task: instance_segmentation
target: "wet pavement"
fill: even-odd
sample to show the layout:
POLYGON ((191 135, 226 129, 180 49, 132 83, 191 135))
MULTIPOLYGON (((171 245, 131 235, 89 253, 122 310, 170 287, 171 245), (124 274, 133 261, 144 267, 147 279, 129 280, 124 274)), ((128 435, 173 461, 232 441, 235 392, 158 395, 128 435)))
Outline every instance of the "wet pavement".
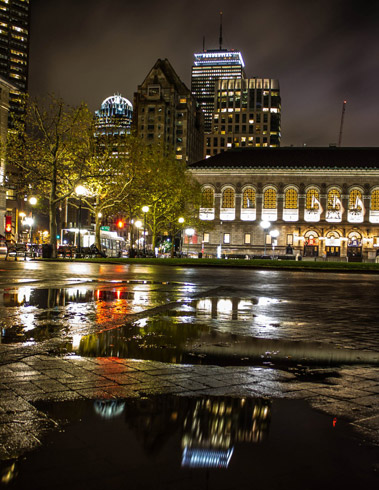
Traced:
MULTIPOLYGON (((379 415, 378 410, 379 369, 377 312, 379 276, 374 275, 151 266, 29 261, 0 261, 0 454, 3 484, 21 488, 25 479, 37 478, 42 489, 52 484, 48 476, 58 465, 57 461, 44 462, 49 444, 56 444, 59 455, 66 446, 52 440, 64 431, 71 434, 70 447, 77 452, 91 431, 86 421, 95 417, 109 423, 109 413, 128 428, 130 444, 141 457, 129 469, 132 473, 147 464, 154 468, 172 464, 172 478, 159 488, 233 488, 234 470, 252 457, 258 462, 253 476, 263 483, 265 474, 270 474, 272 489, 295 471, 304 476, 310 461, 298 455, 296 468, 281 460, 277 474, 271 471, 269 454, 287 453, 285 448, 297 441, 297 447, 314 448, 313 459, 324 451, 337 467, 323 461, 321 475, 329 475, 332 481, 342 481, 339 466, 347 454, 354 462, 345 489, 364 471, 366 483, 372 485, 378 474, 379 415), (222 417, 201 430, 189 435, 187 429, 210 419, 196 406, 209 403, 235 414, 235 418, 250 419, 245 428, 222 417), (157 439, 170 439, 169 447, 157 445, 158 460, 147 457, 137 437, 148 438, 146 424, 160 425, 156 411, 164 418, 157 439), (228 478, 220 477, 214 465, 224 466, 228 460, 228 478), (248 439, 253 445, 235 451, 230 459, 230 449, 246 443, 240 437, 248 439), (306 442, 301 430, 294 430, 298 419, 307 429, 306 442), (262 422, 258 416, 266 406, 269 417, 262 422), (191 464, 201 465, 200 473, 194 474, 191 464), (240 416, 241 403, 251 408, 240 416), (144 405, 150 406, 150 416, 145 419, 144 405), (292 429, 280 443, 288 424, 292 429), (73 427, 84 433, 76 437, 73 427), (157 402, 161 410, 151 408, 157 402), (257 446, 262 437, 266 442, 257 446)), ((113 471, 108 456, 93 480, 115 482, 109 488, 119 488, 125 470, 113 471)), ((144 488, 152 484, 148 477, 131 488, 144 488)), ((251 467, 241 475, 242 488, 251 473, 251 467)), ((89 465, 99 457, 95 449, 87 459, 89 465)), ((99 448, 111 443, 98 438, 99 448)), ((74 465, 79 482, 85 478, 74 465)), ((134 452, 128 450, 123 457, 128 460, 134 452)))

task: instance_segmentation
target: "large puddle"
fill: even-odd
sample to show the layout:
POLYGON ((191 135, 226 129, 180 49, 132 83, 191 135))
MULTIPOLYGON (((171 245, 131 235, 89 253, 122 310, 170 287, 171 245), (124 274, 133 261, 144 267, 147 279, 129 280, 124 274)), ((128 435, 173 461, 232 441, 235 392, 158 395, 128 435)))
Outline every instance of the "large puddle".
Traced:
POLYGON ((379 353, 368 350, 341 349, 334 345, 313 341, 311 327, 306 328, 300 323, 294 327, 281 310, 284 302, 279 299, 264 297, 206 296, 206 292, 198 297, 191 296, 191 286, 165 282, 139 281, 125 281, 124 284, 101 289, 80 285, 64 289, 35 289, 28 287, 2 290, 0 294, 1 322, 1 343, 25 342, 36 343, 58 337, 62 342, 62 351, 89 357, 118 357, 176 363, 257 364, 312 363, 325 364, 336 363, 379 363, 379 353), (298 342, 288 334, 290 327, 302 336, 298 342))
POLYGON ((42 447, 15 461, 2 463, 2 486, 17 489, 31 488, 36 489, 121 489, 229 489, 266 488, 270 489, 377 488, 377 448, 359 444, 349 425, 342 420, 313 411, 304 401, 224 397, 199 397, 155 396, 135 399, 91 401, 77 401, 58 403, 38 403, 36 407, 61 424, 61 428, 45 437, 42 447))

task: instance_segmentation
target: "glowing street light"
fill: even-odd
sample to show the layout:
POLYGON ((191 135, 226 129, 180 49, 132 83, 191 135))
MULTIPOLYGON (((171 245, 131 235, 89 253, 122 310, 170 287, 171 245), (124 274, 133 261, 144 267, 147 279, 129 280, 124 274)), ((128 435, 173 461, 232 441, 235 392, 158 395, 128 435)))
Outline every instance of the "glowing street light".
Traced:
POLYGON ((78 223, 79 227, 78 236, 78 251, 80 257, 81 255, 81 237, 82 207, 82 197, 86 195, 87 195, 87 190, 83 185, 79 185, 75 188, 75 192, 79 199, 79 210, 78 223))
POLYGON ((142 207, 142 211, 144 214, 144 230, 143 247, 144 245, 143 252, 145 256, 146 254, 146 213, 150 212, 149 211, 149 207, 148 206, 144 206, 142 207))
POLYGON ((272 239, 272 256, 274 256, 274 252, 275 246, 277 243, 277 238, 279 235, 279 231, 276 229, 270 231, 270 235, 272 239))
POLYGON ((265 220, 262 220, 260 224, 261 227, 264 231, 264 255, 266 255, 266 236, 268 228, 272 225, 271 224, 269 221, 265 220))
MULTIPOLYGON (((30 224, 30 242, 32 245, 33 241, 33 222, 34 224, 33 210, 32 212, 30 224)), ((35 206, 36 205, 38 201, 36 197, 35 196, 31 196, 28 200, 30 205, 33 206, 35 206)))

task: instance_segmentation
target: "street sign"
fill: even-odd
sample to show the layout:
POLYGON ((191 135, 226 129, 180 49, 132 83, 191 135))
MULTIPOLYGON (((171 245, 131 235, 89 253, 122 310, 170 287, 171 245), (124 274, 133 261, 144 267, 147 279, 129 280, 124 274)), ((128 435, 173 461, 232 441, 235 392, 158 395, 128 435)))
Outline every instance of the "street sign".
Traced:
POLYGON ((100 230, 105 231, 110 231, 110 226, 102 226, 101 225, 100 230))

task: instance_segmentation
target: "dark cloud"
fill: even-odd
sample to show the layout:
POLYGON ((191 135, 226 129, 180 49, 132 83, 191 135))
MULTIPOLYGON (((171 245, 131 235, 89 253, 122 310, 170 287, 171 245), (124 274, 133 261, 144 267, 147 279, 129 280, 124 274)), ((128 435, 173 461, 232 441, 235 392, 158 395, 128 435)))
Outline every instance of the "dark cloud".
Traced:
POLYGON ((60 95, 71 105, 85 100, 93 111, 97 109, 105 97, 117 92, 132 100, 134 92, 158 58, 168 58, 183 81, 189 86, 193 53, 202 49, 204 35, 207 49, 219 47, 219 11, 223 10, 223 47, 240 49, 246 62, 246 75, 278 78, 281 86, 282 102, 282 144, 327 145, 338 140, 342 101, 348 99, 342 144, 354 146, 378 146, 379 98, 377 91, 379 72, 379 43, 377 33, 379 17, 379 3, 374 0, 363 3, 347 0, 273 0, 267 2, 212 0, 147 0, 140 2, 125 0, 32 0, 32 21, 30 91, 33 95, 53 92, 60 95))

